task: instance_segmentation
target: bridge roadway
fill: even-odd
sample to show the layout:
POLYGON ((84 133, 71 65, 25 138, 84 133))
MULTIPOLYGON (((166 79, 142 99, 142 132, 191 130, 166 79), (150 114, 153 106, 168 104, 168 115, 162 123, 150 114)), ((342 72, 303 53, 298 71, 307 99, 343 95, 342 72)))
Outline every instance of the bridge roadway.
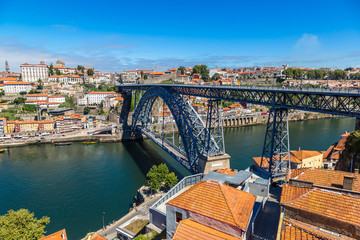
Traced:
POLYGON ((160 147, 173 157, 176 160, 182 164, 188 169, 190 169, 189 162, 185 154, 186 153, 181 153, 181 150, 166 139, 165 138, 161 138, 161 136, 152 132, 148 129, 137 126, 137 130, 138 130, 154 142, 160 147))
POLYGON ((294 88, 260 87, 228 86, 194 85, 166 84, 138 84, 136 85, 118 85, 120 90, 136 90, 145 91, 154 87, 160 87, 165 89, 170 92, 186 95, 222 100, 247 103, 262 105, 279 108, 292 109, 338 115, 350 117, 355 117, 360 118, 360 91, 348 90, 318 89, 311 88, 307 89, 294 88))

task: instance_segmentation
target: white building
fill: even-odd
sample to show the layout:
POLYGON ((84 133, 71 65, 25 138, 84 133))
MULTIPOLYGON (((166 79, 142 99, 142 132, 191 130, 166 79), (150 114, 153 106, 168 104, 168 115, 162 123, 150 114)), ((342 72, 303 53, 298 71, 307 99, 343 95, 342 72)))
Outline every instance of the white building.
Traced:
POLYGON ((117 95, 116 92, 88 92, 90 93, 86 94, 87 102, 87 104, 91 105, 95 104, 99 104, 103 101, 105 101, 105 97, 110 96, 117 95))
POLYGON ((51 96, 44 94, 33 94, 27 96, 27 101, 26 99, 25 104, 40 105, 40 107, 45 108, 58 107, 60 104, 65 102, 65 97, 61 95, 55 95, 51 96))
POLYGON ((121 73, 120 74, 120 78, 122 83, 136 83, 136 81, 139 77, 140 79, 140 74, 136 71, 125 71, 121 73))
POLYGON ((19 82, 8 82, 4 83, 4 87, 3 87, 5 94, 17 94, 23 91, 28 92, 31 90, 31 84, 26 82, 21 81, 19 82))
POLYGON ((42 60, 40 64, 31 64, 25 63, 20 65, 22 80, 26 82, 37 82, 40 78, 42 81, 47 80, 47 79, 49 75, 49 70, 47 65, 46 65, 42 60))
POLYGON ((52 96, 48 96, 48 102, 50 103, 54 102, 63 103, 65 102, 65 97, 61 95, 54 95, 52 96))
POLYGON ((83 83, 83 82, 82 78, 78 75, 51 75, 48 80, 52 82, 62 83, 66 85, 71 84, 83 83))
POLYGON ((47 102, 48 96, 47 94, 46 94, 31 94, 27 95, 27 100, 46 100, 47 102))

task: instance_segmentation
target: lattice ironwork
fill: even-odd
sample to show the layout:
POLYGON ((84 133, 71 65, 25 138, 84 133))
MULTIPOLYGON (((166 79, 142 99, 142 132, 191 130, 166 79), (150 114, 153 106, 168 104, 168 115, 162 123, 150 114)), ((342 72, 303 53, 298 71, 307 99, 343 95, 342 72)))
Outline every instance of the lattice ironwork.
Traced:
POLYGON ((210 138, 208 138, 207 129, 203 121, 187 100, 179 94, 169 91, 162 87, 154 86, 154 87, 147 89, 138 103, 133 116, 132 123, 132 129, 136 131, 136 129, 148 134, 151 139, 156 140, 155 138, 162 138, 163 136, 158 136, 149 133, 150 131, 148 127, 151 121, 151 110, 157 98, 161 98, 169 108, 177 126, 183 148, 174 145, 166 139, 161 140, 167 144, 155 142, 166 151, 170 153, 168 148, 172 148, 187 157, 186 161, 180 157, 174 157, 177 160, 191 172, 196 174, 198 163, 198 157, 205 152, 206 140, 209 140, 208 144, 213 147, 212 154, 214 155, 221 154, 221 150, 210 133, 210 138))
POLYGON ((261 167, 272 173, 276 173, 285 172, 290 166, 290 145, 289 141, 288 120, 288 109, 271 108, 269 114, 269 115, 263 149, 260 166, 261 167))
POLYGON ((207 118, 206 122, 207 136, 204 150, 205 150, 204 154, 207 156, 214 156, 218 155, 223 154, 225 153, 225 149, 223 133, 223 129, 222 112, 221 105, 219 100, 208 100, 207 118), (212 143, 216 143, 216 145, 212 145, 212 143))
MULTIPOLYGON (((299 90, 291 90, 276 88, 267 88, 255 87, 251 88, 239 87, 225 87, 203 86, 181 85, 167 85, 158 85, 174 93, 186 95, 196 96, 214 99, 250 103, 288 109, 295 109, 314 112, 318 112, 353 117, 360 117, 360 93, 355 91, 350 92, 341 91, 299 90)), ((119 85, 119 88, 124 89, 129 89, 133 90, 138 89, 145 90, 156 85, 119 85)))

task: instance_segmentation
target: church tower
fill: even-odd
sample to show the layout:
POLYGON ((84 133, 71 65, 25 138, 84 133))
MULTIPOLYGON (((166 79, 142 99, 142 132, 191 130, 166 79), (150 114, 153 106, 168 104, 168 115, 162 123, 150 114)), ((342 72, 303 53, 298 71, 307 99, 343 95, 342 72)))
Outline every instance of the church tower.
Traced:
POLYGON ((6 73, 10 73, 10 69, 7 61, 5 61, 5 71, 6 73))

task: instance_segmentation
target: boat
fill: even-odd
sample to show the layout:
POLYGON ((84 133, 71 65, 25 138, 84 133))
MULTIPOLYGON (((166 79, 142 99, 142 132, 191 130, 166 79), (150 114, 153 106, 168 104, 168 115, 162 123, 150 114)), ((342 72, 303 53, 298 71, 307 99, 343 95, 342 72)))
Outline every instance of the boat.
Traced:
POLYGON ((56 146, 59 146, 70 145, 73 143, 71 142, 60 142, 58 143, 52 143, 56 146))
POLYGON ((0 149, 0 153, 3 153, 7 151, 7 149, 0 149))
POLYGON ((90 144, 96 144, 97 142, 92 141, 94 142, 84 141, 86 142, 82 142, 82 143, 87 145, 90 144))

